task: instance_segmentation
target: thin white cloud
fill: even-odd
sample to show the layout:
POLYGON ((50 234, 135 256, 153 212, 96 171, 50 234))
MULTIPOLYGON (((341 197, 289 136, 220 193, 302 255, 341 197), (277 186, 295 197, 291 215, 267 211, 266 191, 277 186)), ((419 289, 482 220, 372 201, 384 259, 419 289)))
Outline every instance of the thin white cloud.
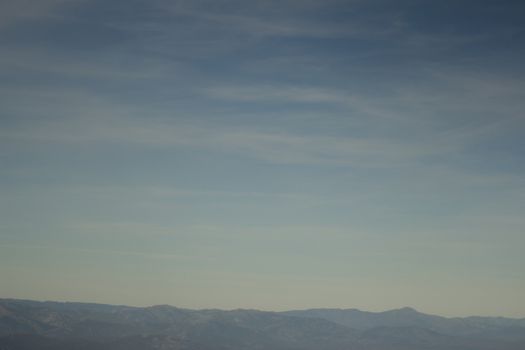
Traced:
MULTIPOLYGON (((274 36, 287 37, 331 38, 338 37, 368 36, 389 33, 396 22, 394 18, 382 22, 383 26, 380 28, 361 21, 355 20, 351 23, 338 24, 334 22, 309 20, 304 16, 297 16, 297 12, 309 12, 313 14, 320 8, 331 6, 330 2, 311 2, 287 1, 269 6, 259 3, 243 3, 239 6, 234 7, 239 11, 221 11, 218 7, 206 6, 204 2, 176 2, 162 1, 157 4, 172 14, 178 16, 188 16, 195 20, 208 22, 210 26, 227 31, 234 31, 241 35, 246 35, 258 37, 274 36), (275 11, 276 6, 280 9, 278 17, 275 11)), ((346 6, 351 6, 350 2, 346 2, 346 6)))
POLYGON ((342 137, 294 134, 287 132, 273 132, 254 129, 244 129, 230 130, 226 128, 195 126, 172 123, 153 123, 142 120, 108 117, 106 118, 96 118, 47 121, 3 130, 1 135, 4 142, 29 145, 37 143, 72 144, 116 143, 135 144, 151 147, 188 147, 248 156, 274 163, 301 164, 340 164, 373 166, 390 165, 400 162, 410 161, 425 156, 451 152, 456 150, 446 145, 437 148, 435 144, 424 145, 411 143, 411 141, 374 138, 342 137))
POLYGON ((17 23, 17 22, 22 21, 38 19, 48 19, 54 17, 59 16, 59 11, 61 6, 67 4, 84 1, 85 0, 18 0, 14 1, 4 1, 0 2, 0 28, 17 23))
POLYGON ((12 48, 0 55, 0 64, 8 71, 14 72, 35 73, 39 74, 43 73, 61 77, 73 77, 77 79, 94 79, 108 81, 121 81, 141 79, 159 79, 179 71, 180 66, 172 60, 168 62, 159 58, 149 57, 142 57, 133 61, 126 57, 126 52, 116 50, 113 52, 109 51, 91 56, 49 52, 45 50, 25 48, 12 48))
POLYGON ((474 117, 473 122, 460 125, 455 115, 442 118, 435 113, 443 108, 458 112, 468 107, 471 114, 484 109, 486 104, 481 95, 477 98, 481 105, 464 104, 460 96, 452 96, 443 89, 435 90, 434 96, 412 90, 401 90, 390 96, 376 98, 354 95, 338 89, 268 85, 264 86, 236 86, 214 87, 202 91, 210 97, 238 101, 258 101, 266 103, 323 103, 341 106, 354 114, 358 114, 358 120, 371 132, 380 122, 399 131, 405 126, 410 136, 369 135, 357 136, 334 136, 313 131, 298 133, 293 131, 241 126, 234 128, 208 123, 189 123, 167 118, 159 119, 155 116, 164 115, 167 111, 148 111, 155 115, 151 119, 142 116, 145 111, 127 105, 117 104, 111 99, 90 93, 60 90, 32 91, 11 89, 7 92, 12 101, 28 101, 24 103, 13 104, 6 99, 6 111, 33 115, 32 119, 24 120, 0 131, 4 144, 21 146, 41 143, 88 144, 96 143, 115 144, 119 143, 141 145, 145 147, 190 148, 248 156, 269 162, 291 164, 335 164, 359 166, 388 166, 413 162, 429 156, 446 155, 463 152, 464 147, 489 135, 499 126, 503 133, 516 118, 513 110, 505 111, 508 104, 499 109, 500 117, 496 120, 474 117), (447 128, 448 121, 454 122, 454 128, 447 128), (436 123, 443 125, 434 131, 436 123), (38 115, 47 116, 40 121, 38 115), (53 112, 54 118, 46 117, 53 112))
MULTIPOLYGON (((61 252, 67 251, 77 253, 82 253, 98 255, 124 256, 139 257, 151 259, 187 261, 196 259, 195 257, 186 255, 152 252, 129 251, 125 250, 96 249, 60 246, 37 245, 17 244, 0 244, 0 247, 8 248, 16 250, 43 250, 61 252)), ((199 257, 198 260, 205 258, 203 257, 199 257)))
POLYGON ((280 86, 267 85, 257 86, 251 86, 218 86, 207 88, 203 92, 210 95, 211 97, 228 99, 240 101, 258 101, 281 102, 326 103, 349 103, 352 97, 337 90, 312 87, 280 86))

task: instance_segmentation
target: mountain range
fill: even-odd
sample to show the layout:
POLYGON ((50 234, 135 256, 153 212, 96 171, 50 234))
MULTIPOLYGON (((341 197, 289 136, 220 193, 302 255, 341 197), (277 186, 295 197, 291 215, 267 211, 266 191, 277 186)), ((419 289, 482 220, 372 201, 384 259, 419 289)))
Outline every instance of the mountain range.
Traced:
POLYGON ((525 350, 525 319, 516 319, 497 317, 479 317, 449 318, 425 314, 408 307, 382 312, 368 312, 355 309, 318 309, 272 312, 253 310, 193 310, 164 305, 145 307, 64 302, 45 302, 11 299, 0 299, 0 350, 57 350, 68 349, 91 350, 245 350, 311 350, 315 349, 340 350, 525 350))

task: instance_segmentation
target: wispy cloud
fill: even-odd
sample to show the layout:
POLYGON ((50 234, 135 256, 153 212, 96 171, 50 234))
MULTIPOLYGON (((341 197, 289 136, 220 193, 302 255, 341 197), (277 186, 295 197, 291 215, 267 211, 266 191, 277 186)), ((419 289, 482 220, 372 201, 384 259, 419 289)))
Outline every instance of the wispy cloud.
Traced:
MULTIPOLYGON (((390 94, 371 97, 345 89, 337 89, 332 87, 281 85, 227 85, 195 90, 195 95, 206 99, 239 102, 252 102, 272 105, 279 104, 306 105, 317 104, 339 107, 339 124, 344 125, 346 119, 357 121, 363 132, 359 136, 351 134, 333 135, 314 130, 299 132, 289 129, 278 130, 266 127, 217 125, 209 117, 207 122, 182 121, 165 109, 152 110, 116 103, 112 98, 87 91, 58 89, 43 91, 12 88, 5 92, 14 100, 28 100, 23 104, 14 104, 6 99, 6 110, 16 114, 22 111, 32 118, 20 121, 1 131, 4 144, 30 145, 39 143, 92 144, 128 144, 175 149, 188 148, 220 152, 233 155, 244 155, 268 162, 286 164, 325 164, 380 167, 416 163, 430 157, 462 154, 470 145, 481 142, 499 129, 501 133, 523 122, 518 113, 523 89, 519 81, 489 79, 478 74, 474 76, 442 73, 424 90, 402 85, 390 94), (37 115, 49 115, 50 111, 55 117, 38 120, 37 115), (498 113, 497 119, 487 113, 498 113), (152 117, 143 116, 154 113, 152 117)), ((323 114, 307 117, 323 119, 323 114)))
POLYGON ((182 125, 174 123, 151 123, 141 120, 123 119, 108 116, 107 118, 60 120, 17 127, 8 130, 4 129, 2 135, 4 142, 32 145, 36 143, 73 144, 112 144, 117 143, 134 144, 152 147, 187 147, 249 156, 269 162, 293 164, 340 164, 372 166, 391 165, 399 162, 412 161, 425 156, 452 152, 458 150, 453 146, 444 144, 440 147, 435 147, 435 144, 422 145, 414 144, 410 141, 352 137, 342 137, 295 134, 288 132, 275 132, 253 129, 241 129, 231 130, 223 128, 182 125))
POLYGON ((66 54, 33 49, 24 47, 14 49, 4 52, 0 59, 0 63, 14 74, 16 72, 28 75, 33 74, 48 74, 58 78, 91 79, 109 81, 122 81, 161 79, 167 74, 173 74, 180 69, 179 65, 172 60, 168 62, 158 57, 149 57, 123 62, 126 52, 116 50, 90 56, 86 55, 66 54))
MULTIPOLYGON (((231 6, 233 3, 227 4, 224 8, 213 6, 205 1, 195 2, 182 1, 175 4, 171 2, 161 2, 157 4, 169 11, 174 15, 191 17, 196 20, 204 21, 215 28, 229 31, 236 30, 240 36, 264 37, 268 36, 287 37, 332 38, 341 37, 352 37, 366 35, 368 36, 387 33, 398 24, 396 14, 382 14, 371 17, 382 19, 382 26, 372 26, 368 17, 366 21, 356 18, 349 22, 336 22, 319 19, 316 15, 319 10, 324 10, 338 4, 337 2, 327 1, 322 4, 314 1, 281 1, 272 5, 259 2, 246 3, 241 6, 231 6)), ((360 1, 346 2, 346 6, 350 8, 359 5, 360 1)))
MULTIPOLYGON (((177 254, 173 254, 150 252, 131 251, 121 250, 99 249, 94 249, 74 247, 59 247, 55 245, 35 245, 13 244, 0 244, 0 247, 17 250, 28 250, 64 252, 65 251, 75 253, 81 253, 95 255, 124 256, 138 257, 150 259, 171 260, 177 260, 182 261, 196 258, 194 257, 177 254)), ((202 257, 198 258, 202 260, 202 257)))
POLYGON ((275 86, 269 85, 255 86, 219 86, 207 88, 204 92, 208 94, 212 97, 230 99, 230 100, 247 101, 286 102, 317 103, 349 103, 352 97, 337 90, 328 88, 287 86, 275 86))
POLYGON ((47 19, 58 16, 62 5, 80 2, 84 0, 21 0, 17 1, 6 1, 0 3, 0 28, 17 23, 17 22, 38 19, 47 19))

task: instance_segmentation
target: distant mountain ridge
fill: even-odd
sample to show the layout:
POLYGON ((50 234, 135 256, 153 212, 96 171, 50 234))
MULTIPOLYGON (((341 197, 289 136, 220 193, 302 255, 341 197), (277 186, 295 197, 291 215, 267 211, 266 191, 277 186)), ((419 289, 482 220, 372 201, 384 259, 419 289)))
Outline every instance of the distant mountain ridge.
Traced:
POLYGON ((243 349, 276 350, 322 349, 335 350, 520 350, 525 349, 525 319, 486 317, 447 318, 421 313, 411 308, 405 308, 376 313, 350 309, 318 309, 271 312, 252 310, 193 310, 164 305, 145 307, 80 303, 43 302, 11 299, 0 299, 0 350, 62 349, 193 350, 239 350, 243 349))
POLYGON ((516 328, 525 327, 525 319, 518 319, 499 317, 483 317, 477 316, 448 318, 440 316, 421 313, 414 309, 409 307, 391 310, 380 312, 369 312, 356 309, 315 309, 288 311, 283 313, 287 315, 301 317, 321 318, 356 329, 364 330, 376 327, 418 327, 425 328, 440 333, 461 336, 484 336, 500 330, 505 327, 509 329, 516 328))

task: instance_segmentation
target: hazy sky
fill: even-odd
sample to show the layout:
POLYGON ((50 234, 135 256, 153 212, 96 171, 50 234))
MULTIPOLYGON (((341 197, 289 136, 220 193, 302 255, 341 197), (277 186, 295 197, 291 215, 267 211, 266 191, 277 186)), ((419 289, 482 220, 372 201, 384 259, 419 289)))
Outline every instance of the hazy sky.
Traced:
POLYGON ((525 317, 525 23, 524 1, 308 0, 251 1, 99 0, 19 0, 0 3, 0 297, 89 301, 138 305, 165 304, 194 308, 255 308, 271 310, 318 307, 333 307, 381 310, 409 305, 425 312, 447 315, 499 315, 525 317))

